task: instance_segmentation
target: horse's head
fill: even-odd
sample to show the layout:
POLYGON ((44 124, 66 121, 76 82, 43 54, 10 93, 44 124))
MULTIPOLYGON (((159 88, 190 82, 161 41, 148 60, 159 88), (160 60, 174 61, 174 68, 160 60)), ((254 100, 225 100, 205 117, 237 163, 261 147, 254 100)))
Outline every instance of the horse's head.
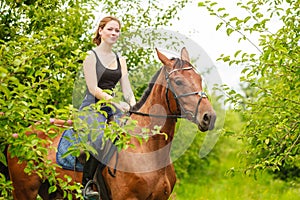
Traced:
POLYGON ((158 57, 164 65, 163 70, 165 74, 166 82, 166 94, 167 102, 169 109, 172 114, 180 114, 184 117, 198 125, 199 130, 204 131, 210 130, 214 128, 216 118, 216 114, 212 107, 211 103, 210 103, 206 93, 202 90, 202 80, 201 76, 190 63, 189 55, 185 47, 181 51, 181 59, 177 58, 168 59, 167 57, 156 49, 158 57))

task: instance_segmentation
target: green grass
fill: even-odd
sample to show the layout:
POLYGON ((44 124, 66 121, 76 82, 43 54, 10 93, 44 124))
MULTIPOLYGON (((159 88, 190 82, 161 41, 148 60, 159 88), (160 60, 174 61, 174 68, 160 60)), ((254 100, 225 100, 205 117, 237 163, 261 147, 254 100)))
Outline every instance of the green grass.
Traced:
POLYGON ((261 176, 257 181, 250 177, 245 177, 241 175, 237 175, 233 177, 225 177, 213 178, 209 180, 210 175, 203 177, 198 176, 198 178, 196 174, 191 179, 187 180, 183 180, 176 185, 172 199, 181 200, 247 200, 287 200, 300 199, 300 189, 293 188, 289 188, 286 184, 280 181, 272 180, 272 178, 266 175, 261 176))
POLYGON ((219 142, 219 151, 220 157, 218 161, 217 160, 211 161, 209 168, 205 173, 196 170, 191 173, 190 177, 182 180, 178 180, 170 199, 173 200, 295 200, 300 199, 300 188, 295 188, 291 187, 286 183, 282 181, 273 179, 271 175, 267 173, 262 173, 256 176, 256 178, 247 176, 240 172, 237 172, 232 175, 226 175, 229 169, 232 167, 238 168, 239 166, 237 155, 239 149, 235 149, 240 145, 235 141, 219 142))

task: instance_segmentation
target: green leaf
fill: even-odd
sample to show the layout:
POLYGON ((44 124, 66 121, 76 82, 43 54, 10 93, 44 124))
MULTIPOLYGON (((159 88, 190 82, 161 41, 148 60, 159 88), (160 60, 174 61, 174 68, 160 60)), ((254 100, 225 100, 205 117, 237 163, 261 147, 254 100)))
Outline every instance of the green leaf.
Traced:
POLYGON ((3 84, 1 84, 0 87, 0 91, 4 93, 4 97, 5 95, 7 99, 10 99, 10 92, 8 88, 6 88, 8 87, 3 84))
POLYGON ((241 51, 242 50, 239 50, 235 52, 234 57, 237 57, 238 55, 241 51))
POLYGON ((268 145, 270 141, 268 137, 265 141, 265 145, 266 143, 268 145))
POLYGON ((0 66, 0 77, 4 77, 3 78, 7 76, 8 72, 6 68, 0 66))
POLYGON ((49 187, 48 192, 48 193, 52 193, 56 191, 57 189, 58 188, 54 185, 53 185, 49 187))
POLYGON ((232 28, 227 28, 226 32, 229 37, 234 31, 232 28))
POLYGON ((245 25, 251 18, 251 16, 247 16, 244 20, 245 25))
POLYGON ((222 22, 220 23, 216 26, 216 31, 220 29, 224 23, 222 22))
POLYGON ((3 152, 0 152, 0 162, 6 166, 7 166, 6 157, 3 152))
POLYGON ((216 3, 218 2, 212 2, 211 4, 210 2, 210 7, 212 7, 218 4, 216 3))
POLYGON ((18 66, 22 64, 22 61, 19 59, 15 59, 13 63, 15 66, 18 66))
POLYGON ((205 6, 204 2, 198 2, 198 7, 204 7, 205 6))

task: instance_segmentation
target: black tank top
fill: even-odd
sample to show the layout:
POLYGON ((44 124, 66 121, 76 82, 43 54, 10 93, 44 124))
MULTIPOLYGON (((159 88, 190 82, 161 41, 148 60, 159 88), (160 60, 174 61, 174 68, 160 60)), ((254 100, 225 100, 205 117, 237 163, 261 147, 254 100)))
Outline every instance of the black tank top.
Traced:
POLYGON ((117 63, 117 69, 109 69, 105 67, 104 66, 101 62, 99 58, 94 50, 92 50, 94 53, 96 57, 96 70, 98 83, 98 87, 102 89, 108 89, 112 90, 116 85, 120 79, 122 75, 121 71, 121 67, 118 55, 115 52, 117 63))
MULTIPOLYGON (((115 53, 117 62, 117 69, 109 69, 105 67, 104 66, 101 62, 99 58, 94 50, 91 50, 94 52, 96 59, 96 71, 97 77, 98 87, 104 90, 113 90, 120 79, 122 75, 120 62, 119 59, 118 55, 115 53)), ((82 108, 91 104, 99 101, 96 97, 91 94, 87 88, 86 93, 86 95, 81 106, 81 108, 82 108)))

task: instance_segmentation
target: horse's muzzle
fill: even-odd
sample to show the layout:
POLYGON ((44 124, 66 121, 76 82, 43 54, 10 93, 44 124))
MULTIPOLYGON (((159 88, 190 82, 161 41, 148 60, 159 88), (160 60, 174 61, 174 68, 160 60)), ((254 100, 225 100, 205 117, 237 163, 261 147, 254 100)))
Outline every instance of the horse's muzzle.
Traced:
POLYGON ((206 112, 201 116, 201 120, 200 118, 198 125, 198 129, 203 132, 204 132, 208 130, 212 130, 214 127, 216 119, 216 115, 215 111, 208 111, 210 112, 206 112))

